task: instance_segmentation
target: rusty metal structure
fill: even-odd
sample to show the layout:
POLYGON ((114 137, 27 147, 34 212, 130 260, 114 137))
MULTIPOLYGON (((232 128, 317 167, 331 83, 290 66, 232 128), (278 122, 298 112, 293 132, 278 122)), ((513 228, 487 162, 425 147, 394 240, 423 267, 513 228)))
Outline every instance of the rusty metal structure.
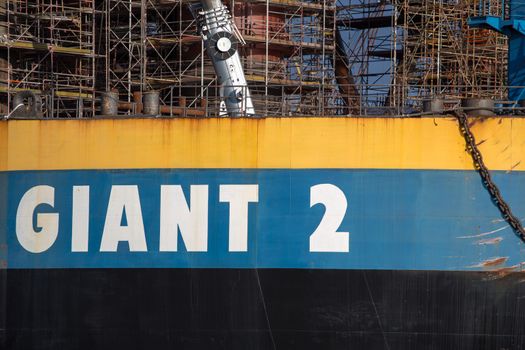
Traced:
MULTIPOLYGON (((399 0, 389 1, 355 0, 233 0, 225 2, 245 43, 238 48, 257 116, 399 115, 421 110, 425 100, 440 99, 453 103, 465 98, 482 98, 503 99, 506 93, 506 37, 493 31, 468 28, 467 19, 483 10, 478 3, 470 0, 399 0)), ((212 64, 206 54, 191 7, 194 1, 182 0, 0 0, 0 112, 4 115, 36 115, 49 118, 85 118, 110 112, 119 115, 220 116, 219 87, 212 64), (21 102, 25 107, 15 110, 21 102)), ((491 2, 491 12, 497 12, 502 3, 491 2)))
POLYGON ((37 1, 15 0, 1 0, 0 6, 0 108, 3 113, 8 112, 16 93, 25 92, 17 100, 31 98, 33 106, 31 110, 48 117, 86 117, 94 115, 95 105, 95 71, 97 56, 96 45, 98 29, 96 19, 98 11, 94 0, 41 0, 37 1))
MULTIPOLYGON (((339 6, 338 20, 341 30, 345 30, 350 38, 345 49, 349 53, 355 80, 360 90, 361 114, 401 114, 421 110, 424 101, 438 99, 456 103, 461 99, 476 98, 504 99, 506 95, 507 43, 503 35, 489 30, 469 28, 467 19, 485 11, 478 1, 462 0, 405 0, 383 1, 355 0, 345 6, 339 6)), ((502 1, 490 1, 491 12, 501 12, 502 1)))
MULTIPOLYGON (((191 3, 184 1, 108 0, 107 19, 106 89, 119 91, 119 100, 129 104, 121 104, 120 113, 136 113, 143 93, 150 90, 160 91, 161 105, 172 107, 162 110, 168 114, 198 114, 202 112, 209 116, 219 115, 220 103, 218 87, 213 65, 205 53, 195 20, 191 13, 191 3)), ((333 0, 300 2, 262 1, 234 1, 227 3, 234 21, 246 44, 239 47, 241 58, 257 115, 315 115, 336 113, 328 109, 338 108, 338 88, 336 84, 333 66, 336 53, 334 39, 336 6, 333 0)))

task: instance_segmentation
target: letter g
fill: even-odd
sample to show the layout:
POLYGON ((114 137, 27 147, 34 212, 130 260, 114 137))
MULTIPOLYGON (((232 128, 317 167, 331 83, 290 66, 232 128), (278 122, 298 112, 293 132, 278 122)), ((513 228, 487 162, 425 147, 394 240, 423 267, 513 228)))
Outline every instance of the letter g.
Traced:
POLYGON ((59 213, 37 213, 37 227, 42 229, 38 232, 35 231, 33 225, 33 215, 37 206, 41 204, 47 204, 54 207, 54 188, 50 186, 40 185, 32 188, 26 192, 20 201, 17 211, 16 220, 16 233, 19 243, 28 251, 34 253, 40 253, 49 249, 55 242, 58 234, 59 220, 59 213))

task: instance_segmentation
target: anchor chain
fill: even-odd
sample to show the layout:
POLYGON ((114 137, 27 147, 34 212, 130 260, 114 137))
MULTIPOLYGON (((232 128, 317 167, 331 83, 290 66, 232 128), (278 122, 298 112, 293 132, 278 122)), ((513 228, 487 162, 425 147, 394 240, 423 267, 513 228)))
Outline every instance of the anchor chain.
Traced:
POLYGON ((498 188, 492 179, 488 169, 485 164, 482 156, 476 144, 475 138, 470 129, 466 112, 459 110, 452 111, 458 120, 461 133, 465 140, 466 144, 466 149, 471 156, 476 170, 479 174, 482 180, 484 186, 490 194, 492 202, 497 206, 502 216, 511 227, 516 235, 525 243, 525 230, 521 222, 512 212, 509 206, 502 197, 498 188))

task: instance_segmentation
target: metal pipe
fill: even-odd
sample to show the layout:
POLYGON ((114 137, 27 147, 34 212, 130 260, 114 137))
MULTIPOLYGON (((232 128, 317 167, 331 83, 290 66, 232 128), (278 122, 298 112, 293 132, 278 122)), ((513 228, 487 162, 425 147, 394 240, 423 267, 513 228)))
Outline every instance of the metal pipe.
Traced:
POLYGON ((110 91, 106 91, 108 92, 103 92, 101 95, 101 114, 104 115, 116 115, 118 112, 119 103, 118 98, 119 100, 118 92, 110 91))
POLYGON ((202 7, 196 16, 197 17, 199 29, 205 45, 208 55, 212 61, 218 80, 220 87, 220 94, 225 108, 228 115, 233 117, 250 116, 256 114, 247 84, 237 48, 239 43, 244 44, 244 41, 232 20, 228 9, 223 5, 221 0, 201 0, 202 7))
MULTIPOLYGON (((179 107, 175 106, 161 105, 158 106, 158 114, 165 115, 177 115, 181 116, 202 117, 206 115, 205 106, 206 101, 203 99, 201 102, 202 109, 192 108, 185 108, 184 104, 179 107)), ((144 107, 142 100, 142 94, 139 90, 133 93, 134 102, 118 102, 118 109, 124 111, 133 111, 134 108, 136 114, 142 114, 144 107)))
POLYGON ((143 93, 143 113, 149 115, 158 115, 160 111, 159 106, 159 97, 160 95, 158 91, 148 91, 143 93))
POLYGON ((483 98, 466 98, 461 101, 461 106, 464 107, 467 111, 466 113, 470 116, 495 116, 494 109, 494 100, 483 98))
POLYGON ((143 106, 142 103, 142 93, 139 91, 135 91, 134 93, 133 91, 133 96, 135 104, 135 113, 140 114, 142 113, 143 106))

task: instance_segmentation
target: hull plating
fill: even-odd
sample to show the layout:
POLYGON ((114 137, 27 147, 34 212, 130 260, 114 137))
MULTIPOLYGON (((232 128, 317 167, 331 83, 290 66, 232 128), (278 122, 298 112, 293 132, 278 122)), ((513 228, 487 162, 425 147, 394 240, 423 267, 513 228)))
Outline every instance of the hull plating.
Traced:
MULTIPOLYGON (((279 118, 254 120, 230 119, 11 121, 0 124, 0 347, 16 349, 172 348, 191 349, 454 349, 525 348, 523 263, 525 259, 524 247, 503 221, 481 183, 453 119, 371 119, 279 118), (325 229, 312 240, 321 225, 325 229)), ((490 118, 472 125, 484 158, 516 216, 525 217, 525 120, 521 118, 490 118)))

